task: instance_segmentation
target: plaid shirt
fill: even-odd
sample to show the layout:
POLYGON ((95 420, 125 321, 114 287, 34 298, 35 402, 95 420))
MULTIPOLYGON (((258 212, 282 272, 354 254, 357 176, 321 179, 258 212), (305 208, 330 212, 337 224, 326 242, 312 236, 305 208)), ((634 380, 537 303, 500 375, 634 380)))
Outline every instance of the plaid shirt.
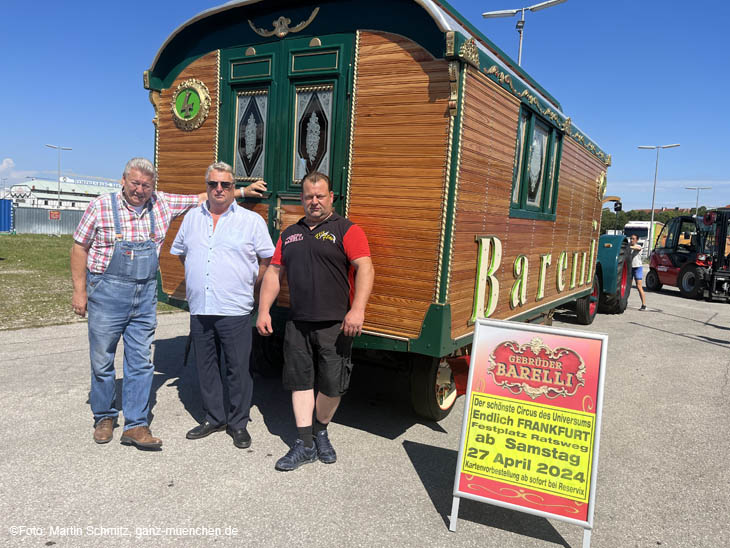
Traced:
MULTIPOLYGON (((117 194, 119 210, 119 220, 121 227, 123 240, 137 242, 149 240, 150 230, 149 208, 154 208, 155 228, 155 239, 158 255, 172 219, 183 214, 198 204, 198 195, 184 195, 161 192, 154 192, 140 215, 130 206, 120 190, 117 194)), ((115 236, 111 197, 111 193, 102 195, 91 201, 84 214, 73 236, 74 240, 85 247, 90 245, 87 264, 88 270, 93 273, 103 273, 110 263, 114 248, 115 236)))

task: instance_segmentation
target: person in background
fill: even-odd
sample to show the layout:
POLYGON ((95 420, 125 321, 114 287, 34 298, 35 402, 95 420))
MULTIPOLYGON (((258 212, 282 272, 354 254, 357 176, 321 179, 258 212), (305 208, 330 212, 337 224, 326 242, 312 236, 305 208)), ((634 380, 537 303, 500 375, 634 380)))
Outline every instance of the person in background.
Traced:
POLYGON ((205 415, 204 421, 187 433, 187 439, 199 439, 226 428, 236 447, 245 449, 251 445, 251 438, 247 430, 254 382, 248 369, 251 349, 251 316, 254 306, 254 294, 275 250, 265 222, 260 215, 238 206, 234 199, 234 180, 232 167, 221 161, 209 166, 206 173, 207 200, 186 215, 171 247, 171 254, 179 256, 185 267, 186 293, 190 311, 190 328, 205 415), (226 413, 216 339, 220 344, 226 365, 226 377, 230 406, 226 413))
POLYGON ((630 247, 632 255, 632 275, 637 287, 641 299, 641 303, 640 311, 645 311, 646 307, 645 294, 642 285, 643 276, 642 247, 639 243, 637 234, 633 234, 630 238, 630 247))

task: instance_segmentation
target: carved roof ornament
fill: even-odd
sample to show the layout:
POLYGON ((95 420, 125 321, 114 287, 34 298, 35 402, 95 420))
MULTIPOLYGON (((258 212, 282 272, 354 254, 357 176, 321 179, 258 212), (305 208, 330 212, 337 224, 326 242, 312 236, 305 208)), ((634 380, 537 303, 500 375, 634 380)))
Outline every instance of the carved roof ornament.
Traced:
POLYGON ((598 197, 602 200, 605 195, 607 186, 606 171, 602 171, 598 177, 597 180, 598 197))
POLYGON ((311 24, 317 15, 320 8, 316 7, 308 19, 299 23, 293 27, 290 27, 291 19, 283 16, 272 22, 274 27, 273 30, 266 30, 263 28, 256 28, 253 23, 249 18, 248 22, 253 31, 263 37, 268 37, 275 36, 281 39, 290 33, 296 33, 301 31, 311 24))
POLYGON ((459 52, 459 56, 476 67, 480 69, 480 65, 478 49, 476 43, 474 39, 470 39, 465 42, 461 45, 459 52))

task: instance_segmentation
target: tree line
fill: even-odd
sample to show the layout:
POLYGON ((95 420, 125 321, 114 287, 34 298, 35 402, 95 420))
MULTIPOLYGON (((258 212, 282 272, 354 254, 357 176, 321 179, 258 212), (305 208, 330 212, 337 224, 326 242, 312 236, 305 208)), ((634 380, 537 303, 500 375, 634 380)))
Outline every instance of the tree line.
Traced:
MULTIPOLYGON (((602 210, 601 227, 602 232, 613 229, 622 230, 628 221, 651 221, 651 211, 635 210, 614 212, 612 208, 605 208, 602 210)), ((655 210, 654 215, 654 220, 666 224, 673 218, 682 215, 694 215, 694 207, 688 213, 686 209, 682 210, 655 210)), ((705 206, 700 206, 698 212, 698 216, 703 216, 707 209, 705 206)))

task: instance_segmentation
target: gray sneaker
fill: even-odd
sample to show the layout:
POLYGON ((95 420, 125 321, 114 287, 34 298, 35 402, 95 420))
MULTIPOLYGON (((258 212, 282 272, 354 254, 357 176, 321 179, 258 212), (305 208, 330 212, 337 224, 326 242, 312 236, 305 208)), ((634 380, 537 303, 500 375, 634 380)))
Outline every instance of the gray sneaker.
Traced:
POLYGON ((336 462, 337 457, 336 452, 329 439, 327 430, 322 430, 314 437, 318 456, 320 461, 326 464, 331 464, 336 462))
POLYGON ((275 469, 281 471, 292 471, 304 464, 315 462, 317 459, 317 446, 305 447, 302 440, 297 439, 295 443, 286 454, 276 462, 275 469))

